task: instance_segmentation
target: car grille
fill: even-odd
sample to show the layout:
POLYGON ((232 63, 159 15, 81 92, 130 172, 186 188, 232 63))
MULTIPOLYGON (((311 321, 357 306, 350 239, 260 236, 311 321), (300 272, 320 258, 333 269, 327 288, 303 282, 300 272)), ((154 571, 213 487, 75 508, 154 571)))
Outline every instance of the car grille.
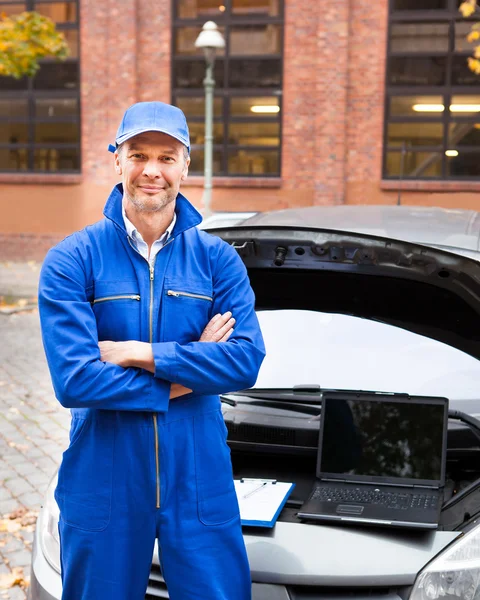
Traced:
POLYGON ((261 444, 270 444, 302 447, 317 448, 318 444, 318 430, 314 431, 306 430, 295 430, 291 428, 275 427, 270 427, 262 425, 257 425, 245 423, 236 423, 226 420, 229 441, 234 441, 249 442, 261 444))
MULTIPOLYGON (((394 590, 386 588, 338 588, 314 586, 287 586, 288 593, 288 597, 294 600, 401 600, 401 596, 394 590)), ((145 600, 153 600, 159 598, 169 598, 168 592, 159 565, 152 564, 152 566, 145 600)), ((266 584, 259 584, 253 583, 253 598, 258 597, 276 599, 274 598, 285 599, 285 588, 282 586, 278 586, 266 584), (268 588, 268 593, 262 592, 261 588, 268 588), (274 593, 277 589, 278 594, 274 593)))

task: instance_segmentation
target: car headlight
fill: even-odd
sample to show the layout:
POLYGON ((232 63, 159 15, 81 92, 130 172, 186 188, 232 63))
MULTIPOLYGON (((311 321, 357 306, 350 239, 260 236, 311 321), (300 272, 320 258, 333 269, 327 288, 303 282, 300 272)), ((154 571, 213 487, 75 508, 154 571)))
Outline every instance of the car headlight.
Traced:
POLYGON ((410 600, 480 600, 480 526, 476 526, 457 540, 429 564, 419 575, 410 596, 410 600))
POLYGON ((54 496, 54 492, 56 485, 57 477, 54 477, 47 488, 45 505, 42 510, 39 521, 40 533, 39 537, 41 549, 46 560, 59 574, 60 572, 60 548, 58 528, 59 514, 59 509, 54 496))

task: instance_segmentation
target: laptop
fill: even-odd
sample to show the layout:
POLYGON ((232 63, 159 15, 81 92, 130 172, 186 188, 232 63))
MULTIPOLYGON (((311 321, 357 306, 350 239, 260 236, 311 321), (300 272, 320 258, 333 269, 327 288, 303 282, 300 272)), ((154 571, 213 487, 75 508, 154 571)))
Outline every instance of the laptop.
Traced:
POLYGON ((439 397, 425 397, 369 392, 335 392, 324 392, 322 404, 315 485, 309 498, 301 507, 298 516, 303 519, 339 523, 362 524, 423 529, 437 528, 442 503, 445 477, 448 413, 448 399, 439 397))

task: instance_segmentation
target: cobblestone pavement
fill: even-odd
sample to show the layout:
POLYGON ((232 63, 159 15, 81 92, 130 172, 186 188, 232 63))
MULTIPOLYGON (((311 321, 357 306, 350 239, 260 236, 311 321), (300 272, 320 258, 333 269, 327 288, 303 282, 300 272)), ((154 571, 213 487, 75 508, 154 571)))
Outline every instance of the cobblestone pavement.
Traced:
MULTIPOLYGON (((67 444, 70 419, 69 411, 63 409, 54 397, 41 341, 38 312, 34 311, 0 316, 0 523, 8 514, 23 508, 33 513, 38 512, 48 483, 60 461, 61 455, 67 444)), ((20 568, 24 568, 25 577, 28 579, 33 532, 28 527, 18 531, 14 536, 0 530, 0 579, 7 580, 10 573, 21 573, 20 568)), ((4 590, 0 584, 0 600, 24 600, 26 593, 18 584, 4 590)))

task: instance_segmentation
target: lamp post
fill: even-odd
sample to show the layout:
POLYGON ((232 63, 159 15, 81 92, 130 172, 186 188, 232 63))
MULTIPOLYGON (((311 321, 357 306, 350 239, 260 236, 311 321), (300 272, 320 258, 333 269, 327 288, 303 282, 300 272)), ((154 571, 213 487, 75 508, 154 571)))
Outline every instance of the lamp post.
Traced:
POLYGON ((225 47, 225 41, 216 24, 211 21, 207 21, 204 25, 200 33, 195 42, 195 47, 203 49, 206 62, 206 75, 203 82, 205 90, 205 131, 204 154, 204 188, 203 195, 204 215, 207 216, 211 214, 212 179, 213 151, 213 101, 215 82, 213 75, 216 48, 220 49, 225 47))

